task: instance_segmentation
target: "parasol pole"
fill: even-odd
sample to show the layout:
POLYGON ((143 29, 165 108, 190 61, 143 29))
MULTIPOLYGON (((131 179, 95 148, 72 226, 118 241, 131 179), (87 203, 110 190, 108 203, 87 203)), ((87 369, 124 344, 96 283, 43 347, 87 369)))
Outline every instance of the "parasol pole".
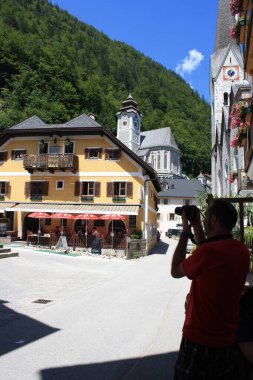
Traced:
POLYGON ((87 247, 87 230, 88 220, 86 218, 86 249, 87 247))

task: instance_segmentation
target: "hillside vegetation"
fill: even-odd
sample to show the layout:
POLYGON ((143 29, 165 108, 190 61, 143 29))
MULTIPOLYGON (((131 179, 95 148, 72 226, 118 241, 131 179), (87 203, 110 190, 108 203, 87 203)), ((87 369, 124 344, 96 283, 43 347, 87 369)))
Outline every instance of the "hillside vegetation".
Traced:
POLYGON ((200 98, 198 94, 189 87, 183 79, 124 43, 114 41, 87 24, 79 21, 68 13, 51 4, 46 0, 0 0, 0 131, 5 128, 35 114, 48 123, 61 123, 81 114, 93 112, 97 115, 99 124, 116 133, 116 123, 115 114, 121 106, 121 102, 126 98, 130 89, 143 115, 142 130, 147 130, 170 126, 180 150, 184 173, 196 176, 201 171, 210 171, 210 108, 207 102, 200 98))

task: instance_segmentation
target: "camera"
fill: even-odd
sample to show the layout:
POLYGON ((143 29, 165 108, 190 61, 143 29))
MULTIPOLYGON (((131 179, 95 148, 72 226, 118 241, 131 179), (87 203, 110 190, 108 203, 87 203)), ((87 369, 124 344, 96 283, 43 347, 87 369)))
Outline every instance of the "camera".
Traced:
POLYGON ((175 210, 175 214, 182 216, 182 212, 185 212, 186 218, 190 221, 191 221, 195 218, 197 210, 197 207, 193 205, 185 205, 181 207, 176 207, 175 210))

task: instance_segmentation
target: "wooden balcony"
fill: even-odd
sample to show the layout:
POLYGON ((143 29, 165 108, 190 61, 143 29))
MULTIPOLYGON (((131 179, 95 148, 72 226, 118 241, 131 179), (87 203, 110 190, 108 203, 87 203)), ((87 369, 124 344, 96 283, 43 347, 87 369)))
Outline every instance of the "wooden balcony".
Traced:
POLYGON ((44 171, 48 170, 53 174, 55 170, 64 171, 69 170, 75 173, 78 168, 78 157, 73 154, 41 154, 39 155, 24 155, 23 162, 24 167, 29 173, 33 173, 35 171, 44 171))

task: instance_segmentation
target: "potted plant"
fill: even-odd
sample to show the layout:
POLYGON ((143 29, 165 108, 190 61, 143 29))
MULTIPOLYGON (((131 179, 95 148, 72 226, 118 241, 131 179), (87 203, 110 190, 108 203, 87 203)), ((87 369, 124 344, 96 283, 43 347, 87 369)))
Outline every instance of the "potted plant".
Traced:
POLYGON ((238 173, 234 171, 230 173, 228 177, 228 179, 229 183, 233 183, 237 178, 238 177, 238 173))
POLYGON ((233 149, 234 148, 238 146, 239 146, 239 133, 237 133, 231 140, 230 145, 233 149))
POLYGON ((230 38, 234 39, 238 42, 240 35, 240 26, 239 22, 236 22, 233 27, 231 27, 229 34, 230 38))
POLYGON ((231 12, 233 16, 234 16, 242 11, 242 0, 231 0, 229 6, 231 12))
POLYGON ((39 145, 39 149, 42 150, 43 150, 45 146, 45 142, 42 138, 42 140, 40 140, 39 145))
POLYGON ((64 141, 64 145, 66 146, 70 146, 71 144, 71 142, 69 138, 67 137, 64 141))

